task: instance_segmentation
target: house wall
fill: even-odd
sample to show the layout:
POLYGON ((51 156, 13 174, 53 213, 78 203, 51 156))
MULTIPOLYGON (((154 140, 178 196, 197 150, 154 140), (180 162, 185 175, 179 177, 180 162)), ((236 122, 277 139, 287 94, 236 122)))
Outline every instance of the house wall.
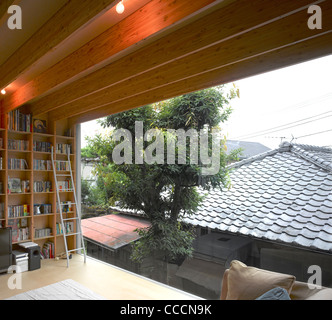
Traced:
POLYGON ((256 245, 260 254, 259 265, 261 268, 273 271, 291 274, 295 276, 297 280, 304 282, 308 282, 313 273, 309 272, 308 270, 310 266, 319 266, 321 270, 321 276, 322 286, 332 287, 332 255, 294 248, 264 243, 262 242, 257 242, 256 245))
MULTIPOLYGON (((219 299, 220 295, 223 273, 229 266, 228 259, 224 260, 219 258, 223 254, 230 256, 229 248, 226 248, 224 253, 218 252, 216 257, 202 256, 202 247, 200 247, 199 254, 194 254, 194 258, 185 260, 182 264, 172 264, 152 258, 147 259, 141 264, 133 263, 130 259, 131 250, 130 245, 125 246, 116 251, 113 251, 91 242, 87 242, 87 249, 88 255, 119 267, 141 275, 154 280, 207 299, 219 299)), ((242 261, 248 265, 273 271, 294 275, 298 281, 307 282, 312 275, 308 271, 309 265, 318 265, 322 271, 322 285, 328 287, 332 287, 332 255, 324 254, 290 247, 265 241, 261 241, 214 231, 202 229, 198 229, 196 234, 203 234, 203 237, 210 233, 216 234, 215 238, 221 237, 240 238, 237 243, 243 243, 241 250, 237 250, 238 256, 232 251, 231 256, 242 261), (247 252, 243 252, 244 247, 247 252)), ((206 251, 214 255, 215 251, 208 248, 206 251)), ((218 250, 225 250, 217 245, 218 250)), ((211 236, 207 243, 210 244, 211 236)))
MULTIPOLYGON (((308 272, 308 268, 314 265, 319 266, 322 272, 322 285, 328 287, 332 287, 332 254, 314 251, 309 249, 303 249, 270 241, 262 241, 243 236, 220 232, 215 230, 211 230, 207 228, 197 228, 197 235, 203 238, 208 234, 216 234, 221 236, 219 237, 229 237, 230 239, 237 237, 240 239, 247 239, 251 244, 246 246, 247 254, 243 258, 240 256, 239 260, 249 265, 268 270, 294 275, 298 281, 307 282, 313 274, 308 272)), ((208 259, 216 261, 213 256, 208 259)), ((224 253, 219 252, 218 255, 222 255, 224 253)), ((215 236, 216 240, 219 236, 215 236)))
POLYGON ((130 246, 124 246, 119 249, 114 251, 110 249, 90 241, 86 241, 86 245, 87 255, 94 258, 116 266, 123 269, 136 273, 140 274, 140 265, 131 261, 130 258, 131 251, 130 246))

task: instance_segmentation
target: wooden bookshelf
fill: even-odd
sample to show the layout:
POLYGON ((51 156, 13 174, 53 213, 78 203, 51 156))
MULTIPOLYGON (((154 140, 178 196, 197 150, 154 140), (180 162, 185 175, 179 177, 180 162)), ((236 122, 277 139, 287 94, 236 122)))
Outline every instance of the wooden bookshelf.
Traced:
MULTIPOLYGON (((38 115, 39 124, 46 130, 42 132, 35 132, 33 125, 35 118, 29 112, 29 108, 25 106, 16 111, 16 115, 25 114, 14 120, 12 114, 2 114, 2 128, 0 128, 0 227, 13 227, 13 245, 23 242, 32 241, 38 244, 42 249, 45 243, 52 242, 54 246, 55 256, 65 253, 63 234, 58 234, 57 223, 60 223, 60 214, 56 212, 57 208, 55 186, 55 180, 52 167, 44 168, 42 164, 51 164, 51 146, 54 152, 53 156, 56 161, 67 161, 67 156, 64 152, 66 145, 70 145, 70 158, 73 174, 75 174, 75 154, 76 150, 75 141, 75 127, 70 125, 67 119, 56 122, 49 118, 48 114, 38 115), (23 123, 22 118, 29 119, 30 123, 23 123), (26 189, 18 188, 20 182, 26 189), (22 206, 24 211, 19 211, 22 206), (27 189, 27 180, 29 188, 27 189)), ((71 210, 63 213, 63 217, 69 219, 75 217, 73 192, 65 189, 60 194, 60 201, 71 203, 71 210)), ((74 249, 76 245, 76 223, 73 223, 72 235, 67 238, 68 249, 74 249)), ((58 180, 66 180, 66 177, 59 177, 58 180)), ((61 170, 57 173, 67 173, 61 170)))

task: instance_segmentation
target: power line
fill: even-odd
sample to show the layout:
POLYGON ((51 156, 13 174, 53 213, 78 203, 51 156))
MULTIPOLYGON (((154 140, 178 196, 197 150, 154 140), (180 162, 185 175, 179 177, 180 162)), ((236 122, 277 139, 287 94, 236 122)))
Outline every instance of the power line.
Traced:
POLYGON ((277 110, 264 114, 267 116, 274 115, 272 114, 279 113, 284 113, 289 111, 293 111, 299 109, 305 108, 313 104, 317 105, 321 103, 325 100, 327 100, 331 98, 332 96, 332 92, 329 92, 324 95, 321 95, 317 97, 312 97, 300 102, 293 104, 282 109, 277 110))
POLYGON ((324 116, 320 118, 313 120, 308 121, 301 123, 300 122, 318 117, 324 115, 328 114, 332 112, 332 110, 313 116, 309 117, 299 120, 282 125, 278 126, 268 129, 262 130, 248 134, 240 136, 234 138, 230 138, 230 140, 235 140, 252 138, 266 134, 268 134, 295 127, 303 125, 309 123, 313 122, 330 117, 332 116, 332 114, 327 116, 324 116), (299 123, 301 124, 296 124, 299 123))
POLYGON ((332 131, 332 129, 328 130, 323 131, 310 134, 301 136, 294 139, 299 139, 305 137, 311 136, 324 133, 332 131))

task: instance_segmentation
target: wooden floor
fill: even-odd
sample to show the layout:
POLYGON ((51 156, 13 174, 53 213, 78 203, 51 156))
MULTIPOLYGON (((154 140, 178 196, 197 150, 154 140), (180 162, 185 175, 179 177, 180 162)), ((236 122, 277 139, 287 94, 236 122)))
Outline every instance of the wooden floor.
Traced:
POLYGON ((0 300, 5 299, 23 292, 38 288, 67 279, 71 279, 78 282, 98 294, 109 300, 192 300, 200 298, 140 276, 112 266, 88 257, 86 263, 84 264, 82 255, 73 255, 68 269, 66 265, 66 260, 42 260, 40 269, 21 273, 22 277, 22 289, 10 289, 8 286, 8 280, 13 274, 4 274, 0 275, 0 300))

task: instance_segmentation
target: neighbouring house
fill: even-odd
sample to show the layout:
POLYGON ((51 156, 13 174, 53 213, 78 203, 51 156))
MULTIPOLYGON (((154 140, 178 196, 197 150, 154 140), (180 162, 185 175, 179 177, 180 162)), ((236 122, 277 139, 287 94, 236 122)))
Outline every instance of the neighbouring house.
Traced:
POLYGON ((149 226, 149 224, 144 218, 136 216, 132 216, 121 214, 110 214, 81 220, 82 222, 82 229, 84 237, 86 241, 86 246, 87 254, 92 257, 133 272, 140 273, 139 265, 130 260, 131 249, 129 245, 134 241, 139 240, 139 235, 135 230, 139 228, 144 228, 149 226))
POLYGON ((229 153, 241 147, 242 151, 239 155, 239 159, 241 160, 246 159, 251 157, 271 150, 271 149, 262 144, 258 142, 241 141, 237 140, 228 140, 226 141, 227 153, 229 153))
POLYGON ((184 219, 188 223, 198 227, 200 236, 195 243, 195 252, 194 259, 186 261, 180 268, 177 274, 193 284, 217 292, 220 283, 207 284, 204 280, 204 269, 220 272, 228 267, 231 260, 238 259, 265 269, 293 274, 301 281, 308 281, 308 266, 317 265, 322 269, 322 284, 332 287, 332 149, 284 142, 278 148, 230 165, 231 188, 222 190, 214 190, 206 193, 206 197, 195 214, 184 219))
MULTIPOLYGON (((222 275, 234 258, 249 264, 266 269, 295 275, 298 281, 308 281, 308 266, 317 265, 322 269, 322 284, 332 287, 332 149, 284 142, 277 148, 230 165, 231 188, 206 192, 206 197, 194 215, 185 218, 185 222, 196 226, 198 236, 194 243, 194 257, 183 262, 181 266, 171 266, 160 265, 161 272, 165 273, 168 282, 181 289, 207 298, 216 299, 220 293, 222 275)), ((113 250, 99 238, 95 238, 93 243, 95 252, 100 256, 103 250, 113 250)), ((122 250, 127 251, 126 269, 142 274, 139 265, 131 269, 128 257, 131 248, 124 243, 122 250)), ((120 210, 126 214, 126 219, 139 219, 130 215, 140 214, 131 210, 120 210)), ((111 231, 113 220, 108 220, 102 227, 111 231)), ((84 229, 87 222, 93 218, 82 221, 84 229)), ((162 282, 162 275, 158 274, 158 280, 162 282)), ((104 232, 97 228, 96 233, 104 232)), ((135 241, 134 235, 131 241, 135 241)))
POLYGON ((82 158, 81 161, 81 178, 89 182, 90 185, 95 185, 96 183, 96 177, 94 173, 93 174, 93 170, 96 164, 100 160, 97 158, 82 158))

